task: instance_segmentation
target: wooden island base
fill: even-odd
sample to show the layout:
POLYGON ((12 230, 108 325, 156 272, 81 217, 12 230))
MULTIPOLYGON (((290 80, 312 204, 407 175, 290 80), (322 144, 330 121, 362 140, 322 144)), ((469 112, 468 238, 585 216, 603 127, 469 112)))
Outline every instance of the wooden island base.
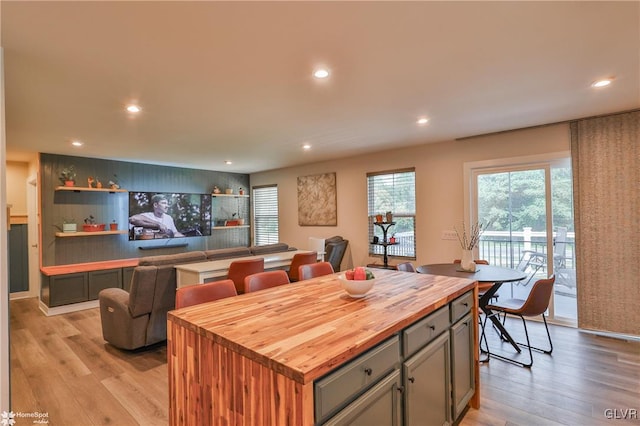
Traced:
MULTIPOLYGON (((400 355, 428 330, 436 328, 423 321, 447 317, 446 330, 450 327, 449 316, 471 330, 471 381, 476 384, 467 400, 473 406, 479 406, 477 353, 477 291, 475 281, 464 279, 382 270, 377 270, 375 287, 363 299, 352 299, 341 289, 336 274, 169 312, 168 322, 169 413, 171 425, 218 424, 253 425, 311 425, 325 422, 339 411, 348 413, 346 405, 377 386, 373 381, 364 385, 343 405, 337 405, 324 413, 317 402, 321 389, 317 384, 326 382, 331 387, 331 378, 339 372, 336 383, 358 368, 362 370, 365 379, 399 371, 408 362, 400 355), (387 357, 396 351, 398 359, 388 371, 378 367, 384 357, 376 355, 379 347, 385 347, 383 354, 387 357), (403 342, 403 350, 400 344, 380 345, 384 341, 403 342)), ((402 409, 400 386, 394 385, 393 402, 396 419, 402 409)), ((440 335, 433 343, 448 337, 448 332, 440 335)))

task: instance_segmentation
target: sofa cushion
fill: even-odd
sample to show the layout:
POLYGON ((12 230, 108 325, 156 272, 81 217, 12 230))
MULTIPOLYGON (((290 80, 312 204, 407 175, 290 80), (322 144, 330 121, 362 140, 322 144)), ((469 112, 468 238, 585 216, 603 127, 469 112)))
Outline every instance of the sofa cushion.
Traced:
POLYGON ((247 256, 253 255, 248 247, 231 247, 233 248, 228 248, 209 250, 205 251, 206 258, 209 260, 216 260, 247 256))
POLYGON ((131 288, 129 294, 129 310, 133 318, 150 313, 153 307, 153 302, 155 291, 158 267, 154 266, 139 266, 134 268, 131 288))
POLYGON ((162 341, 167 338, 167 312, 175 308, 176 282, 176 269, 171 265, 165 265, 157 267, 156 283, 154 293, 151 297, 153 301, 153 305, 147 327, 146 340, 147 345, 162 341))
POLYGON ((149 256, 141 258, 138 265, 145 266, 152 266, 173 265, 177 264, 197 262, 206 260, 206 254, 202 251, 193 251, 189 252, 166 255, 149 256))
MULTIPOLYGON (((252 255, 259 255, 280 252, 284 252, 290 250, 288 244, 284 243, 273 243, 275 244, 270 244, 258 246, 251 246, 250 248, 252 255)), ((296 248, 291 248, 294 250, 296 248)))

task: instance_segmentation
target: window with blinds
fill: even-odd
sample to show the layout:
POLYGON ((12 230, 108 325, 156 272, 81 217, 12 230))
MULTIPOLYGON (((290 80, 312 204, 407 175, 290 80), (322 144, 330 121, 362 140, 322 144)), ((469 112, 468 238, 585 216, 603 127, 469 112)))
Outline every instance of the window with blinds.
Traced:
POLYGON ((252 196, 253 202, 253 213, 254 245, 264 245, 279 242, 278 207, 278 193, 277 184, 268 186, 254 187, 252 196))
MULTIPOLYGON (((382 229, 374 224, 376 215, 385 215, 387 211, 392 213, 394 225, 388 228, 387 240, 394 235, 397 244, 386 247, 389 256, 415 259, 415 168, 401 170, 372 173, 367 173, 368 193, 368 216, 369 242, 374 241, 376 236, 380 244, 384 242, 382 229)), ((369 256, 383 255, 383 245, 369 244, 369 256)))

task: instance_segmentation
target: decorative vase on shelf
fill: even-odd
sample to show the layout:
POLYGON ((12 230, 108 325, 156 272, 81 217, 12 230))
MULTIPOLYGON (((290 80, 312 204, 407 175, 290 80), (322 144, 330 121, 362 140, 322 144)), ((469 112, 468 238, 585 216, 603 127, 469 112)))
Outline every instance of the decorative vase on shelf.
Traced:
POLYGON ((462 253, 461 263, 460 265, 462 270, 465 271, 471 272, 475 272, 476 268, 476 264, 473 260, 473 254, 472 250, 468 250, 464 249, 462 253))

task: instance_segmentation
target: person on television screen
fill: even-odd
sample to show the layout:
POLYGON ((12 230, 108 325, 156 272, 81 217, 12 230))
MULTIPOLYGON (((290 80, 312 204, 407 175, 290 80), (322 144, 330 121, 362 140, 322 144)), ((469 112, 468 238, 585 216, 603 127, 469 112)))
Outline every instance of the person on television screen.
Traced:
POLYGON ((167 213, 169 208, 169 202, 167 198, 164 194, 156 194, 151 199, 151 203, 153 207, 153 212, 146 212, 134 215, 129 218, 129 223, 137 227, 142 227, 146 230, 153 230, 155 238, 163 238, 184 237, 184 235, 177 230, 172 217, 167 213))

